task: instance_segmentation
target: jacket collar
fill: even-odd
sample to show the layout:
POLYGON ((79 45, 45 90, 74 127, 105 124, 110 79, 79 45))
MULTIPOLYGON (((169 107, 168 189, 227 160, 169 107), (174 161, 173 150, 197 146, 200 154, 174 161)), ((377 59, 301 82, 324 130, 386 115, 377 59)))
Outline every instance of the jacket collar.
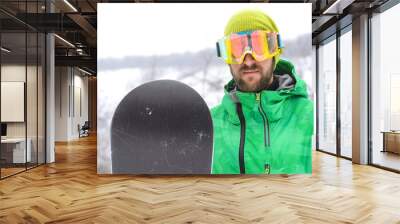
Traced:
MULTIPOLYGON (((274 71, 274 77, 279 81, 279 86, 277 90, 263 90, 259 92, 260 96, 260 100, 263 110, 265 111, 269 121, 275 121, 281 119, 284 114, 284 106, 287 98, 296 95, 300 95, 307 96, 306 86, 303 80, 298 77, 295 72, 294 67, 290 62, 281 59, 278 63, 276 68, 274 71)), ((225 87, 225 94, 222 101, 222 105, 227 111, 229 115, 229 120, 234 123, 240 123, 236 111, 236 103, 241 103, 244 111, 258 111, 259 101, 256 101, 257 93, 253 92, 244 92, 237 90, 234 80, 231 80, 225 87)))

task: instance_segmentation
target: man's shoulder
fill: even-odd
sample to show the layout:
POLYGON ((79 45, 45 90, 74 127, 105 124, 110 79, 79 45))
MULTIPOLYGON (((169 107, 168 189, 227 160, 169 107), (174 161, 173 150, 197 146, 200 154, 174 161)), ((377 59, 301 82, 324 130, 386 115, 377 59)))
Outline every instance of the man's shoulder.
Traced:
POLYGON ((219 116, 223 111, 224 110, 223 105, 221 102, 220 104, 219 104, 215 106, 210 109, 211 116, 214 117, 219 116))
POLYGON ((314 105, 313 101, 309 98, 304 96, 292 96, 294 97, 290 97, 287 102, 286 110, 289 110, 293 112, 300 112, 304 114, 311 113, 313 113, 314 105))
POLYGON ((313 101, 307 96, 293 96, 288 98, 290 104, 293 105, 299 106, 301 107, 313 105, 313 101))
POLYGON ((313 133, 313 126, 314 110, 314 106, 313 101, 309 99, 310 98, 303 96, 304 97, 297 96, 299 97, 292 97, 290 103, 289 101, 290 107, 291 108, 287 110, 290 111, 291 116, 289 116, 292 121, 294 118, 297 127, 302 127, 303 132, 307 134, 308 135, 312 135, 313 133))

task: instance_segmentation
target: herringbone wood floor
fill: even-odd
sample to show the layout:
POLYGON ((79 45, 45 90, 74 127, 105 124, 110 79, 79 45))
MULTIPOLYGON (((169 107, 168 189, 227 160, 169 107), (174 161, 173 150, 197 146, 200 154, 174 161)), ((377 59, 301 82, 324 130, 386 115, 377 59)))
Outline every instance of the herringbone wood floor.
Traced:
POLYGON ((304 175, 282 176, 150 176, 113 176, 96 174, 96 137, 88 137, 79 141, 56 145, 56 163, 40 167, 0 181, 0 223, 173 223, 349 223, 400 223, 400 175, 368 166, 352 165, 351 162, 318 152, 314 153, 313 172, 311 176, 304 175))

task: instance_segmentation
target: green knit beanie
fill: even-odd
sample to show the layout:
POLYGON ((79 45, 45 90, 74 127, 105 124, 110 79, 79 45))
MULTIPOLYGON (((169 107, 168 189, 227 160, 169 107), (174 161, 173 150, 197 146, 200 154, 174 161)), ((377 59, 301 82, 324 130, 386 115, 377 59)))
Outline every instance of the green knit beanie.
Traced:
MULTIPOLYGON (((224 35, 226 36, 231 34, 245 31, 262 30, 266 31, 279 32, 278 28, 273 20, 265 13, 259 10, 255 9, 248 9, 237 12, 233 15, 228 22, 225 28, 224 35)), ((275 65, 279 62, 279 53, 275 58, 275 65)))

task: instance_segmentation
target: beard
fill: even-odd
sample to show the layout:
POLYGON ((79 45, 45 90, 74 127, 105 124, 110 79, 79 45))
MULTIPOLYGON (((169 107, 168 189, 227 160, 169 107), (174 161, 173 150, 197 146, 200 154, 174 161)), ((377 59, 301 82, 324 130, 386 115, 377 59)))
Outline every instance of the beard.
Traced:
POLYGON ((273 74, 273 70, 271 69, 266 70, 268 71, 263 71, 263 69, 255 64, 251 66, 247 66, 246 64, 243 64, 238 73, 239 74, 234 74, 232 70, 232 68, 230 68, 231 73, 234 79, 239 90, 243 92, 258 92, 267 88, 270 84, 272 80, 273 74), (247 70, 258 70, 259 73, 261 77, 260 78, 256 83, 250 83, 245 80, 243 76, 243 72, 247 70))

